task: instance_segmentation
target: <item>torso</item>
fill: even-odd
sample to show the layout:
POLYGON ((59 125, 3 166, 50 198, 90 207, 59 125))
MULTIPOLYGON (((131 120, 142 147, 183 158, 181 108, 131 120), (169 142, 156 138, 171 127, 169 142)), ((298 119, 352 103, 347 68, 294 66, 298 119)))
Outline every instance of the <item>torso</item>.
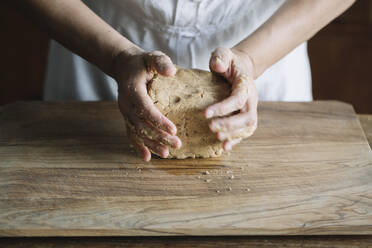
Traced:
MULTIPOLYGON (((88 0, 84 2, 94 11, 113 27, 134 43, 146 50, 160 50, 168 54, 174 63, 182 67, 208 70, 208 63, 210 54, 217 46, 232 47, 250 34, 261 25, 280 7, 284 0, 236 0, 232 1, 214 0, 114 0, 100 1, 88 0)), ((110 78, 77 56, 72 54, 54 42, 51 49, 51 57, 45 93, 46 99, 61 98, 72 98, 78 100, 89 100, 116 99, 115 85, 110 78), (73 75, 62 82, 63 75, 73 75), (64 67, 60 65, 63 61, 70 66, 64 67), (71 81, 71 85, 66 85, 67 80, 71 81), (56 83, 61 85, 56 87, 56 83)), ((255 81, 257 86, 261 100, 300 100, 304 101, 311 100, 311 85, 310 72, 306 48, 306 44, 303 44, 269 69, 255 81)))

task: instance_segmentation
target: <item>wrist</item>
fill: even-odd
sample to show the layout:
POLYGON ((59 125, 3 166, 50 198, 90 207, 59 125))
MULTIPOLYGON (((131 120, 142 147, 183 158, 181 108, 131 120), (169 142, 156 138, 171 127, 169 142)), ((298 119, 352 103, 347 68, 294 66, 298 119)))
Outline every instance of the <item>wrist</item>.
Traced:
POLYGON ((117 78, 120 71, 123 70, 123 65, 124 65, 130 61, 133 57, 144 53, 144 50, 135 45, 134 45, 127 48, 119 49, 118 52, 114 53, 111 60, 110 72, 110 76, 114 78, 115 79, 117 78))

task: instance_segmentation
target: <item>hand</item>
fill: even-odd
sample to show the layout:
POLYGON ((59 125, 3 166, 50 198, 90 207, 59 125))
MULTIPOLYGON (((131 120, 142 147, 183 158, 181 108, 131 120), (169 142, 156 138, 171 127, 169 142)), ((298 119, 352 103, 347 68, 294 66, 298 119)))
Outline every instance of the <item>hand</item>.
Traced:
POLYGON ((206 118, 219 117, 212 120, 209 126, 212 132, 216 133, 218 139, 223 142, 223 147, 226 151, 231 150, 233 146, 237 144, 243 139, 251 136, 257 127, 257 114, 258 94, 253 80, 254 72, 253 63, 249 56, 243 52, 236 49, 218 48, 211 54, 210 65, 211 71, 220 74, 232 84, 232 91, 230 96, 222 101, 206 108, 204 114, 206 118))
POLYGON ((136 50, 129 55, 126 53, 119 54, 114 61, 114 77, 118 84, 118 102, 121 113, 127 119, 129 128, 128 133, 132 144, 140 156, 146 161, 151 160, 151 152, 165 158, 169 155, 169 151, 168 146, 179 148, 182 146, 181 141, 176 135, 177 130, 175 125, 160 112, 154 105, 147 92, 147 84, 153 77, 156 72, 165 76, 173 76, 176 72, 176 68, 173 64, 168 56, 158 51, 148 53, 136 50))

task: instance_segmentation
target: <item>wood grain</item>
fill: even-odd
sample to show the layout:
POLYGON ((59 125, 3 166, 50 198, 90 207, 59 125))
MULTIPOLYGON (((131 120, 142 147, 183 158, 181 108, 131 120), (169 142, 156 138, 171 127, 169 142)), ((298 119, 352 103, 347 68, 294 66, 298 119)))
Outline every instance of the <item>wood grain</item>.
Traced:
POLYGON ((351 105, 337 102, 289 103, 261 103, 259 107, 259 129, 255 135, 241 144, 233 152, 218 159, 182 160, 154 159, 146 165, 131 152, 123 129, 124 125, 115 103, 35 103, 15 103, 0 109, 0 236, 48 236, 167 235, 242 235, 357 234, 372 234, 372 160, 371 151, 351 105))

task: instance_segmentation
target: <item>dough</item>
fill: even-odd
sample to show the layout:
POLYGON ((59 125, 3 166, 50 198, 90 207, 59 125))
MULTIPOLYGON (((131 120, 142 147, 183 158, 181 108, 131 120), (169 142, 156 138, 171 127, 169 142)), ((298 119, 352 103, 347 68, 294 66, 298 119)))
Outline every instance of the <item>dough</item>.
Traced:
POLYGON ((182 148, 178 149, 170 148, 169 158, 185 159, 189 157, 193 158, 200 157, 204 158, 211 157, 217 157, 221 155, 223 151, 221 142, 217 139, 215 134, 210 130, 208 125, 210 120, 208 120, 204 117, 203 112, 206 107, 222 100, 230 95, 230 85, 226 80, 219 76, 206 71, 191 69, 178 69, 175 77, 166 77, 158 75, 148 84, 148 92, 156 107, 169 119, 177 126, 177 135, 182 141, 182 148))

